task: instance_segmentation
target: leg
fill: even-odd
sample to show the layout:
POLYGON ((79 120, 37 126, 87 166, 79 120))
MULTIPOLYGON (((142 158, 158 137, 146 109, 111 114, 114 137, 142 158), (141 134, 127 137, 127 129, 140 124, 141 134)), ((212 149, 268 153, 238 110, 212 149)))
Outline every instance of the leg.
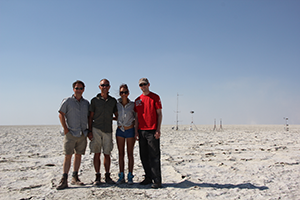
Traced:
POLYGON ((99 173, 100 171, 100 163, 101 165, 100 156, 102 154, 98 153, 95 153, 94 156, 94 168, 96 173, 99 173))
POLYGON ((101 162, 100 157, 101 153, 94 153, 94 167, 96 174, 96 178, 94 182, 93 181, 93 185, 99 185, 101 184, 101 180, 100 167, 101 162))
POLYGON ((106 173, 105 174, 105 182, 109 184, 115 184, 115 182, 111 179, 109 171, 110 171, 110 167, 111 161, 110 155, 106 154, 104 154, 104 165, 106 173))
POLYGON ((149 135, 149 141, 148 139, 149 144, 148 149, 149 147, 149 152, 151 171, 151 176, 155 183, 157 183, 161 184, 162 179, 161 176, 161 172, 160 149, 160 141, 159 139, 155 139, 154 134, 153 135, 149 135))
POLYGON ((145 173, 146 178, 150 178, 151 180, 151 170, 149 161, 148 150, 148 142, 146 136, 145 138, 146 131, 143 131, 139 130, 139 141, 140 157, 145 173))
POLYGON ((110 169, 111 160, 110 155, 104 154, 104 165, 106 173, 109 173, 110 169))
POLYGON ((119 170, 120 172, 124 172, 124 156, 125 142, 125 138, 118 136, 116 137, 118 149, 119 155, 119 170))
POLYGON ((128 171, 132 173, 133 172, 134 162, 133 149, 134 151, 135 138, 133 137, 131 138, 127 138, 127 148, 128 164, 128 171))
POLYGON ((64 145, 63 149, 65 156, 63 164, 63 175, 61 180, 59 184, 56 189, 59 190, 64 189, 68 187, 68 183, 67 178, 68 180, 68 174, 70 169, 72 156, 74 151, 75 144, 76 142, 74 137, 69 133, 67 133, 64 137, 64 145))
POLYGON ((80 179, 78 177, 78 172, 81 162, 81 154, 75 154, 74 162, 73 164, 74 170, 73 172, 71 184, 74 185, 84 185, 84 183, 80 181, 80 179))
POLYGON ((64 174, 68 174, 71 164, 71 162, 72 154, 70 155, 65 155, 63 166, 63 172, 64 174))
POLYGON ((81 161, 81 154, 75 154, 74 163, 73 164, 74 170, 72 171, 77 172, 78 172, 80 167, 81 161))
POLYGON ((81 164, 81 159, 82 155, 84 155, 86 150, 87 144, 87 139, 84 135, 80 136, 82 137, 76 138, 75 149, 75 157, 73 165, 74 169, 74 172, 78 172, 81 164))

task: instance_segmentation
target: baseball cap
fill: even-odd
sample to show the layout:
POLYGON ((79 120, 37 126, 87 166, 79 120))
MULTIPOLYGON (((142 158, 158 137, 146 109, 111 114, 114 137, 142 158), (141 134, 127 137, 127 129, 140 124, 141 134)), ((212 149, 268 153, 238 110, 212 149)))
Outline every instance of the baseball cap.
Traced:
POLYGON ((147 78, 142 78, 139 80, 139 84, 143 83, 148 84, 149 84, 149 82, 147 78))

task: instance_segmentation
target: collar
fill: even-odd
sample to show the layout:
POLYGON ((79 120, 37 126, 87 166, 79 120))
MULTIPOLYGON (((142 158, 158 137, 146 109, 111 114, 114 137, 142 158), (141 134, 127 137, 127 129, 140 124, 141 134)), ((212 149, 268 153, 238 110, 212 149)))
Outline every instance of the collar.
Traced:
MULTIPOLYGON (((101 94, 100 92, 97 96, 98 99, 106 100, 101 96, 101 94)), ((111 97, 108 92, 108 95, 107 100, 111 98, 111 97)))
MULTIPOLYGON (((122 98, 119 98, 118 101, 120 103, 122 103, 122 98)), ((129 98, 128 99, 128 103, 131 102, 129 98)))
POLYGON ((73 93, 72 97, 74 100, 80 101, 84 98, 81 96, 82 97, 78 100, 77 100, 75 96, 74 95, 73 93))

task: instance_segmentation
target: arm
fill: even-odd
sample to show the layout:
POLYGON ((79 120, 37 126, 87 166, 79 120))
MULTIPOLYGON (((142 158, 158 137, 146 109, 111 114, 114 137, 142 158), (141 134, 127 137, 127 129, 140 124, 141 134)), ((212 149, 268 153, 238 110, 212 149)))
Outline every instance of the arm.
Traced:
POLYGON ((157 139, 159 139, 161 135, 161 130, 162 116, 162 110, 160 109, 158 109, 156 110, 157 114, 157 127, 155 135, 156 140, 157 139))
POLYGON ((60 111, 59 112, 59 116, 60 122, 64 130, 64 134, 67 134, 69 132, 68 128, 66 124, 65 117, 65 113, 64 113, 60 111))
POLYGON ((115 112, 114 115, 113 120, 116 120, 117 122, 118 118, 118 112, 115 112))
POLYGON ((94 112, 90 112, 88 120, 88 125, 89 129, 88 138, 91 140, 93 138, 92 129, 92 125, 94 114, 94 112))
POLYGON ((135 113, 135 139, 138 140, 139 140, 138 126, 138 115, 139 114, 135 113))

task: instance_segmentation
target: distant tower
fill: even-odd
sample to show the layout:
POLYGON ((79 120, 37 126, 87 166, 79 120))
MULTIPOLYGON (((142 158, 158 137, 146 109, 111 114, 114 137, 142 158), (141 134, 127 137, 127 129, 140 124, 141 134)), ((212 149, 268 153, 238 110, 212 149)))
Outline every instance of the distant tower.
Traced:
POLYGON ((285 123, 285 128, 283 128, 287 131, 289 131, 289 127, 287 126, 289 126, 288 121, 288 117, 284 117, 285 123))
POLYGON ((190 130, 192 130, 192 125, 194 125, 196 129, 197 130, 198 130, 196 126, 193 122, 193 117, 194 111, 190 111, 190 112, 192 116, 191 125, 190 126, 190 130))
POLYGON ((223 130, 222 123, 222 119, 220 119, 220 130, 223 130))
MULTIPOLYGON (((214 119, 214 126, 213 131, 217 130, 216 119, 214 119)), ((219 129, 220 131, 223 130, 222 123, 222 119, 220 119, 220 128, 219 129)))
POLYGON ((214 119, 214 126, 213 131, 217 130, 216 129, 216 119, 214 119))
POLYGON ((178 110, 178 105, 179 95, 177 92, 177 103, 176 116, 176 126, 175 130, 178 130, 178 124, 179 120, 178 119, 178 115, 179 111, 178 110))

